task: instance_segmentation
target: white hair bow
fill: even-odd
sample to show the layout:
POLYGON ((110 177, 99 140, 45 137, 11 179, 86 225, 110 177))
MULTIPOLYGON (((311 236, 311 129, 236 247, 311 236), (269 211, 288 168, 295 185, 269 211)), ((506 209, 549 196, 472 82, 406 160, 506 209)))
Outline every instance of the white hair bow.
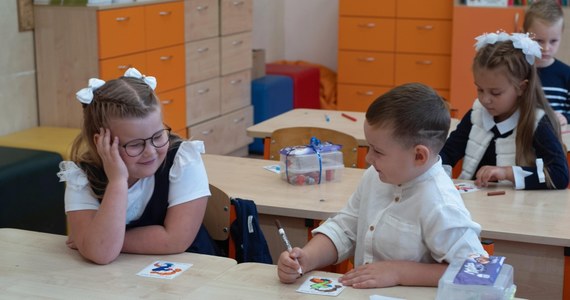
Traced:
POLYGON ((85 104, 89 104, 92 102, 93 98, 93 92, 106 83, 105 82, 105 81, 95 78, 91 78, 88 82, 88 87, 84 88, 80 90, 76 93, 76 97, 81 103, 85 104))
POLYGON ((136 68, 130 68, 125 72, 124 76, 127 77, 131 77, 141 79, 154 90, 156 88, 157 84, 156 78, 152 76, 146 76, 139 72, 136 68))
POLYGON ((513 45, 516 49, 521 49, 525 56, 526 61, 531 65, 533 65, 535 61, 535 57, 541 58, 541 48, 539 44, 535 41, 531 39, 528 33, 515 33, 509 34, 505 32, 499 32, 495 33, 485 33, 475 38, 477 41, 475 44, 476 51, 479 51, 480 49, 488 44, 495 44, 496 42, 500 42, 509 40, 512 41, 513 45))

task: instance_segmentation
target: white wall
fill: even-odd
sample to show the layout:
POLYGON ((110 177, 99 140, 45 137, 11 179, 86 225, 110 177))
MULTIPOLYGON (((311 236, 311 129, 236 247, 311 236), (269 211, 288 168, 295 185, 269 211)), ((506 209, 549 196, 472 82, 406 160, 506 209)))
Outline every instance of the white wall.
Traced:
POLYGON ((337 67, 337 56, 338 0, 253 0, 253 48, 266 48, 266 61, 269 62, 282 59, 289 60, 301 60, 324 65, 336 71, 337 67))
POLYGON ((18 32, 17 1, 12 0, 10 1, 0 1, 0 36, 2 39, 2 45, 0 50, 0 135, 1 135, 32 127, 37 126, 38 120, 36 94, 35 65, 34 52, 33 31, 18 32))

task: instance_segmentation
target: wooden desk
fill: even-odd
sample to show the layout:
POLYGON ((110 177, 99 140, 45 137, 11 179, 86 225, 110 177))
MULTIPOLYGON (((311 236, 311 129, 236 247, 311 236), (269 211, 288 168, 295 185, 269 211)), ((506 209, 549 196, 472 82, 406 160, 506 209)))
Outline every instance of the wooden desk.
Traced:
MULTIPOLYGON (((471 193, 463 194, 463 199, 474 220, 483 227, 482 237, 495 240, 495 254, 507 256, 507 262, 515 267, 515 281, 518 287, 518 296, 534 299, 560 299, 562 295, 562 282, 564 274, 564 249, 570 245, 570 190, 550 191, 515 191, 510 187, 494 187, 471 193), (505 190, 506 194, 502 196, 486 196, 487 190, 505 190)), ((262 167, 276 162, 256 159, 210 155, 203 155, 210 182, 223 190, 232 197, 247 198, 256 202, 260 216, 260 224, 269 244, 271 253, 274 259, 284 250, 274 225, 274 220, 277 216, 285 227, 294 246, 302 246, 307 242, 305 219, 323 220, 336 214, 344 205, 356 187, 365 170, 345 167, 342 182, 310 186, 293 186, 280 179, 278 174, 271 173, 262 167)))
MULTIPOLYGON (((249 299, 253 300, 258 299, 322 299, 327 296, 305 294, 296 292, 296 289, 310 276, 327 276, 335 278, 339 277, 339 274, 316 271, 306 274, 295 283, 291 284, 283 284, 279 282, 275 265, 262 264, 256 263, 242 263, 233 267, 219 277, 215 280, 210 282, 205 286, 195 290, 188 295, 194 299, 249 299)), ((403 287, 400 286, 396 287, 377 289, 354 289, 350 287, 345 288, 335 299, 368 299, 372 295, 378 295, 396 297, 411 300, 416 300, 435 299, 437 288, 425 287, 403 287)))
POLYGON ((189 292, 202 286, 236 264, 236 261, 228 258, 187 253, 172 255, 145 255, 121 254, 113 263, 103 266, 94 264, 83 259, 77 251, 67 248, 65 244, 66 236, 50 234, 6 228, 1 228, 0 235, 0 298, 7 299, 38 298, 65 299, 133 299, 147 298, 162 299, 178 299, 186 296, 189 292), (191 263, 194 265, 173 280, 141 277, 135 274, 157 260, 165 260, 184 263, 191 263))

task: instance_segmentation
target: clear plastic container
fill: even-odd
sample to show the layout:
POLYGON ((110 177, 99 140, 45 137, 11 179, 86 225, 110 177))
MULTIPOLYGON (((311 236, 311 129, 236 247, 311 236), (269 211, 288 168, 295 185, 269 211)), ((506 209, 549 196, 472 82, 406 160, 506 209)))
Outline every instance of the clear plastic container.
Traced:
POLYGON ((328 182, 335 182, 341 180, 344 167, 342 151, 320 152, 320 162, 317 153, 308 153, 306 150, 304 154, 297 154, 293 152, 281 152, 280 157, 280 170, 281 178, 294 185, 310 185, 328 182))
POLYGON ((465 300, 502 300, 513 299, 516 291, 516 286, 513 282, 513 266, 504 263, 493 285, 473 285, 455 284, 454 279, 460 270, 464 262, 459 260, 450 264, 442 277, 439 281, 436 300, 460 299, 465 300))

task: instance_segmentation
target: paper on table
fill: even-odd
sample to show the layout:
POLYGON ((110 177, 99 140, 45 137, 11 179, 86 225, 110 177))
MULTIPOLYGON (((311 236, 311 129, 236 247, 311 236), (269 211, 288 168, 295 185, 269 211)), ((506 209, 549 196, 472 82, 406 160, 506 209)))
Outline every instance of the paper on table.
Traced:
POLYGON ((266 166, 263 166, 263 168, 267 170, 275 173, 280 174, 280 166, 278 165, 270 165, 266 166))
POLYGON ((138 271, 137 275, 145 277, 149 277, 167 279, 172 279, 179 275, 186 270, 192 266, 192 264, 162 261, 157 261, 149 265, 139 272, 138 271))
POLYGON ((337 278, 327 278, 316 276, 310 276, 297 290, 297 292, 320 295, 336 296, 340 294, 345 287, 340 283, 339 283, 337 278))

